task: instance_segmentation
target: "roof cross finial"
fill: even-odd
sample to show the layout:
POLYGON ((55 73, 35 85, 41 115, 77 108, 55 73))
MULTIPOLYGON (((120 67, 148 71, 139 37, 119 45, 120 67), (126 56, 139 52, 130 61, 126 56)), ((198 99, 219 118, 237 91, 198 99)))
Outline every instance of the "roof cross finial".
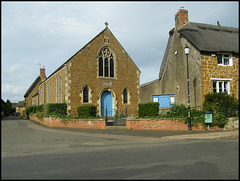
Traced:
POLYGON ((108 22, 105 22, 106 28, 108 27, 108 22))

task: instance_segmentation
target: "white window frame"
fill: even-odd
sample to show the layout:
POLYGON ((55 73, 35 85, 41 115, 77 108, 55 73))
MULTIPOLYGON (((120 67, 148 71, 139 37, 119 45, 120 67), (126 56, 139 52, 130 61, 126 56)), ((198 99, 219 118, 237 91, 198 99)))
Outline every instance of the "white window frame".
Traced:
POLYGON ((226 90, 227 94, 231 95, 230 94, 230 81, 234 79, 226 79, 228 78, 224 79, 219 79, 213 78, 211 79, 212 81, 212 85, 214 81, 215 83, 216 81, 216 91, 217 93, 222 92, 226 92, 224 91, 225 89, 224 84, 228 84, 226 86, 226 90), (220 91, 221 90, 223 91, 220 91))
POLYGON ((218 64, 219 66, 233 66, 232 54, 226 53, 220 53, 222 54, 217 54, 217 58, 219 55, 222 56, 222 63, 219 64, 218 62, 218 64), (225 65, 225 62, 224 61, 227 57, 229 61, 229 64, 225 65), (226 55, 228 56, 225 56, 226 55))

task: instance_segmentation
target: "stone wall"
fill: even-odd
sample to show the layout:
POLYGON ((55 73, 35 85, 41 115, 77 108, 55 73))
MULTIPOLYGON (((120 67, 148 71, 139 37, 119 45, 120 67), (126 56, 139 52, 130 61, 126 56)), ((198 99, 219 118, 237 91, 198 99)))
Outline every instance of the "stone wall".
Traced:
POLYGON ((229 119, 228 123, 224 126, 224 130, 228 130, 237 129, 239 128, 239 118, 229 118, 229 119))
POLYGON ((202 90, 202 104, 204 101, 204 95, 208 94, 213 92, 213 84, 212 79, 226 80, 230 80, 230 94, 232 94, 237 98, 239 99, 239 56, 233 54, 232 57, 233 64, 229 66, 226 66, 218 65, 217 61, 217 57, 216 54, 210 55, 212 54, 206 54, 206 53, 201 55, 201 62, 202 90))
POLYGON ((144 84, 140 86, 140 103, 143 103, 152 102, 152 95, 158 95, 159 93, 160 88, 159 85, 159 80, 154 80, 154 81, 144 84))
POLYGON ((83 87, 87 86, 90 91, 89 94, 89 103, 95 105, 97 108, 97 115, 101 116, 101 96, 103 92, 107 90, 107 91, 111 92, 113 100, 113 110, 119 109, 122 113, 126 108, 129 110, 134 110, 132 114, 137 115, 137 109, 139 101, 139 83, 140 71, 136 65, 109 29, 105 29, 103 32, 98 35, 78 52, 72 57, 66 65, 68 68, 68 80, 67 84, 68 88, 67 97, 68 111, 71 116, 76 116, 78 106, 83 105, 88 103, 83 103, 83 87), (114 77, 109 77, 99 76, 99 66, 98 55, 105 47, 110 49, 114 55, 114 77), (127 105, 123 103, 123 90, 126 88, 128 92, 129 97, 127 105), (104 41, 107 37, 108 42, 104 41))
POLYGON ((66 88, 65 83, 66 82, 65 77, 65 67, 64 67, 58 71, 53 75, 50 77, 44 82, 38 86, 39 88, 39 105, 43 104, 44 103, 56 103, 57 101, 57 77, 61 77, 61 98, 60 102, 64 102, 65 100, 66 88), (44 93, 42 94, 41 88, 42 89, 44 89, 44 93), (50 86, 50 88, 47 87, 50 86), (42 99, 43 101, 43 102, 41 101, 42 99))

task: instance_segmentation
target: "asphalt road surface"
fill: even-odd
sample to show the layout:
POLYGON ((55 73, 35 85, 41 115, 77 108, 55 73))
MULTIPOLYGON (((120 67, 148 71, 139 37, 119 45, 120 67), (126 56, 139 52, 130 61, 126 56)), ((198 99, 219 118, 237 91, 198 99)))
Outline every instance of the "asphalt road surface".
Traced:
POLYGON ((2 129, 2 179, 239 179, 239 156, 238 139, 185 140, 172 140, 142 136, 120 135, 92 133, 71 129, 60 129, 45 127, 28 120, 14 119, 10 119, 1 121, 2 129))

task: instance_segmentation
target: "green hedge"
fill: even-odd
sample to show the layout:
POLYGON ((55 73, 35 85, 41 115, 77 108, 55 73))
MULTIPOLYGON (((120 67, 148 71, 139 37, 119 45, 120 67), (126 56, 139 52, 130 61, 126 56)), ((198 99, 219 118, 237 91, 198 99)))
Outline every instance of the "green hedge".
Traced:
POLYGON ((26 109, 26 112, 27 116, 31 114, 38 113, 44 113, 44 115, 58 114, 59 115, 67 115, 67 104, 65 103, 47 103, 49 104, 44 104, 37 106, 36 105, 30 106, 26 109))
POLYGON ((38 108, 38 106, 36 105, 31 106, 27 107, 26 112, 27 117, 28 116, 32 113, 36 113, 38 108))
POLYGON ((138 104, 138 111, 139 117, 143 117, 150 116, 148 117, 157 116, 159 115, 159 103, 157 102, 150 102, 148 103, 142 103, 138 104))
POLYGON ((65 103, 47 103, 49 104, 44 104, 44 111, 45 115, 57 114, 66 115, 67 115, 67 104, 65 103))
POLYGON ((207 111, 210 111, 216 113, 220 113, 224 114, 225 117, 228 117, 239 116, 239 103, 238 99, 233 96, 235 95, 229 95, 226 93, 210 93, 206 95, 205 96, 205 101, 204 99, 203 109, 207 111))
POLYGON ((92 105, 82 105, 84 106, 79 106, 78 109, 78 116, 79 118, 83 118, 96 117, 96 106, 92 105))

